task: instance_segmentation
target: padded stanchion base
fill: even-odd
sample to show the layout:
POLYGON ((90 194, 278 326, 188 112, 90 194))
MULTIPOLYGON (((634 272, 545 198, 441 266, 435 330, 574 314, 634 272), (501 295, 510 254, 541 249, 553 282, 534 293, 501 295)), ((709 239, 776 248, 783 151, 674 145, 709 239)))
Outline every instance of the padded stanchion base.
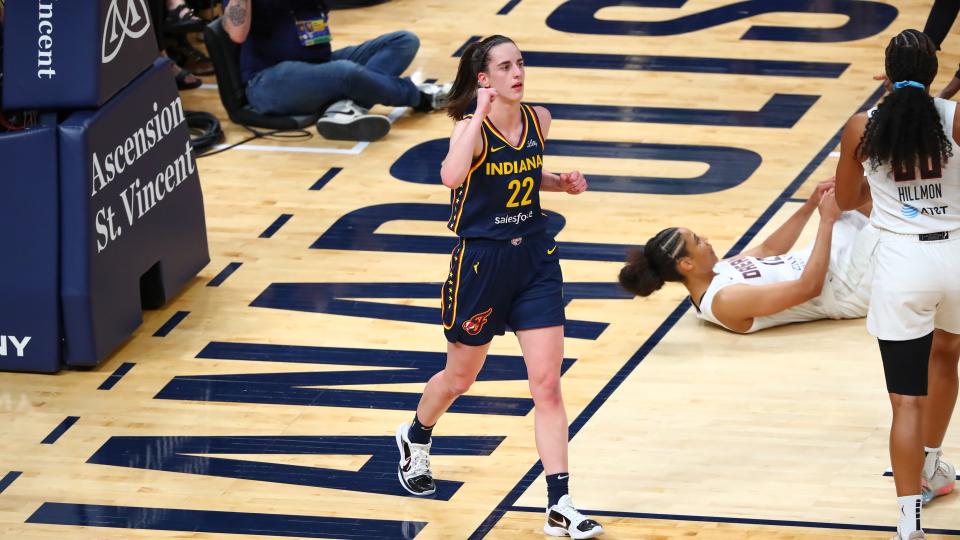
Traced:
POLYGON ((60 125, 61 212, 61 291, 66 339, 66 364, 77 366, 96 365, 114 351, 142 322, 141 308, 158 308, 182 289, 209 261, 201 187, 182 106, 168 61, 160 61, 97 111, 75 113, 60 125))
POLYGON ((0 180, 0 244, 4 252, 0 266, 0 370, 44 372, 58 372, 61 361, 61 340, 58 289, 58 185, 56 128, 51 125, 18 132, 0 133, 0 162, 4 165, 0 180))

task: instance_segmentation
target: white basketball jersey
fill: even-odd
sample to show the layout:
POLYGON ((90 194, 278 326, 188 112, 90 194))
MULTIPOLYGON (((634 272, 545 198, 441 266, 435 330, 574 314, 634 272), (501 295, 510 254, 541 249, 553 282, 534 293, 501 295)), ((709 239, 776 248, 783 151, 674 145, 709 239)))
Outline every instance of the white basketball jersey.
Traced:
MULTIPOLYGON (((714 315, 712 311, 713 298, 721 290, 731 285, 744 284, 753 286, 780 283, 800 279, 809 257, 808 251, 760 259, 748 256, 739 257, 718 262, 712 270, 717 273, 700 302, 698 317, 725 327, 714 315)), ((748 333, 775 326, 798 322, 803 322, 831 317, 832 310, 825 308, 819 296, 809 301, 769 316, 756 317, 748 333)))
MULTIPOLYGON (((844 213, 834 226, 828 269, 821 294, 807 302, 766 317, 756 317, 748 333, 775 326, 823 319, 858 318, 866 315, 873 272, 873 258, 880 234, 878 230, 867 225, 867 218, 857 211, 844 213)), ((800 279, 812 251, 812 245, 801 251, 763 259, 742 256, 717 263, 712 270, 717 273, 700 302, 698 317, 718 325, 724 326, 712 313, 712 303, 717 293, 725 287, 741 284, 752 286, 786 282, 800 279)))
MULTIPOLYGON (((953 125, 956 102, 934 98, 934 102, 941 119, 943 129, 953 148, 953 155, 939 170, 911 172, 896 179, 889 164, 881 166, 876 170, 872 170, 868 160, 862 163, 870 186, 873 202, 872 224, 879 229, 901 234, 925 234, 960 229, 960 148, 953 140, 953 125)), ((876 109, 872 109, 868 114, 872 116, 876 109)))

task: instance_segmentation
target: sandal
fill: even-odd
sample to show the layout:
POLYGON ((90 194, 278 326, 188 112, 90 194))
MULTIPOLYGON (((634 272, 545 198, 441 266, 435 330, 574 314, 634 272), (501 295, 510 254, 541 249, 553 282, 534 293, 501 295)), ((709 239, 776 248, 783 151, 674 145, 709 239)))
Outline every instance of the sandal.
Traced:
POLYGON ((204 82, 189 71, 181 68, 179 72, 175 74, 175 78, 178 90, 187 90, 199 88, 204 82), (187 80, 192 77, 193 81, 187 80))
POLYGON ((214 74, 214 68, 211 59, 198 49, 188 43, 182 50, 184 67, 199 76, 210 75, 214 74))
POLYGON ((167 32, 180 33, 198 32, 202 31, 205 25, 204 21, 195 15, 192 9, 184 3, 181 3, 173 9, 168 10, 163 22, 163 30, 167 32))

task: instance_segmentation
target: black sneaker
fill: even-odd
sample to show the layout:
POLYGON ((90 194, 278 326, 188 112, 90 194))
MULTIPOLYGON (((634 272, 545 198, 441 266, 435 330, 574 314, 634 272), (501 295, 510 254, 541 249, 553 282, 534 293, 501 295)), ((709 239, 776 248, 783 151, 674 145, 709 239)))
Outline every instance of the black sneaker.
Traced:
POLYGON ((370 114, 367 110, 350 100, 341 100, 329 106, 316 124, 317 132, 326 139, 339 140, 362 141, 375 141, 383 137, 390 131, 391 123, 386 116, 370 114))
POLYGON ((411 443, 408 438, 409 425, 405 423, 397 427, 396 440, 400 455, 400 459, 398 467, 398 477, 405 490, 416 496, 426 496, 434 494, 436 489, 430 468, 429 443, 423 445, 411 443))
POLYGON ((543 529, 546 534, 559 537, 569 536, 575 540, 592 538, 601 535, 604 531, 601 525, 594 520, 588 518, 575 509, 570 495, 564 495, 557 503, 546 510, 546 520, 543 529))

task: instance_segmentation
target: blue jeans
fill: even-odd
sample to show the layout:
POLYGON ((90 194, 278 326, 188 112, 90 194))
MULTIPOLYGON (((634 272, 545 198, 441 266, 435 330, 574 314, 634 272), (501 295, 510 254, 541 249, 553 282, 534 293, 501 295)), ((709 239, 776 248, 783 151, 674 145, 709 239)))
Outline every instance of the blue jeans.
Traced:
POLYGON ((259 72, 247 83, 246 94, 251 106, 261 113, 284 115, 306 115, 320 112, 333 102, 344 99, 351 99, 361 106, 369 108, 376 104, 396 106, 416 106, 420 99, 419 90, 410 79, 398 77, 411 63, 419 47, 419 40, 414 33, 399 30, 356 45, 334 51, 329 62, 318 64, 295 61, 285 61, 259 72))

